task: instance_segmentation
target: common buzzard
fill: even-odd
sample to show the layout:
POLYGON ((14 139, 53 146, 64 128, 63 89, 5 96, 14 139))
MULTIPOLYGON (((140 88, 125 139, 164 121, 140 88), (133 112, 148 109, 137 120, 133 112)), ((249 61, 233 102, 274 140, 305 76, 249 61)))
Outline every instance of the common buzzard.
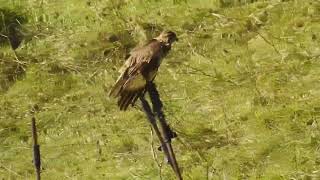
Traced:
POLYGON ((121 110, 126 110, 130 104, 134 104, 138 97, 144 94, 146 85, 148 81, 153 81, 155 77, 162 60, 167 54, 170 50, 173 42, 178 41, 178 39, 175 33, 171 31, 163 31, 159 36, 154 38, 147 43, 141 47, 137 47, 132 50, 129 57, 123 66, 120 70, 121 74, 120 76, 111 90, 109 96, 114 97, 118 97, 118 105, 121 110))

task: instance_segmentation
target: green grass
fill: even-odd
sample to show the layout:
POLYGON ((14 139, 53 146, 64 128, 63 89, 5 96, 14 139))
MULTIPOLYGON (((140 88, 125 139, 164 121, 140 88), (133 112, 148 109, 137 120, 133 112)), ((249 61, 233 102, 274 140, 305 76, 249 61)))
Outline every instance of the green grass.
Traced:
MULTIPOLYGON (((254 3, 230 4, 215 0, 204 0, 200 2, 195 0, 105 1, 94 0, 82 1, 71 0, 59 1, 0 0, 0 10, 3 18, 0 22, 0 140, 0 179, 34 179, 34 172, 32 162, 30 110, 36 104, 39 108, 36 114, 42 158, 42 179, 159 179, 159 169, 153 158, 151 147, 153 140, 155 148, 160 143, 150 134, 150 127, 143 113, 133 108, 126 112, 119 112, 115 100, 106 96, 117 77, 119 68, 130 49, 166 29, 177 32, 179 39, 162 65, 156 80, 170 125, 178 134, 178 139, 173 140, 174 149, 185 179, 320 179, 320 118, 320 23, 320 2, 312 0, 300 1, 259 1, 254 3), (24 39, 14 52, 5 36, 13 36, 6 24, 15 23, 13 15, 22 20, 17 26, 17 36, 24 39)), ((168 165, 162 164, 162 179, 175 179, 174 174, 168 165)), ((159 162, 163 161, 163 153, 157 152, 159 162)))

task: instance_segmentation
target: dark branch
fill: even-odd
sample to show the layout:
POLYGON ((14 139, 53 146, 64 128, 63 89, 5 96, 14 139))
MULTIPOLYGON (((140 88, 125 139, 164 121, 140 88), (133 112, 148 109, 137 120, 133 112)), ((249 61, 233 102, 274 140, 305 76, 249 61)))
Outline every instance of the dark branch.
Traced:
MULTIPOLYGON (((144 109, 146 108, 145 106, 147 105, 147 111, 145 110, 146 113, 148 110, 147 116, 154 116, 152 115, 154 114, 158 117, 160 126, 162 131, 162 135, 158 136, 160 140, 161 144, 161 148, 163 149, 166 156, 170 164, 179 180, 182 180, 182 176, 172 148, 171 141, 172 138, 176 137, 176 133, 173 132, 170 128, 166 121, 165 116, 162 110, 163 105, 160 99, 159 93, 156 88, 155 84, 152 82, 148 82, 146 88, 149 94, 153 107, 153 113, 152 112, 150 107, 146 100, 142 97, 140 98, 142 102, 144 109)), ((157 123, 156 122, 152 125, 156 126, 155 130, 157 135, 158 135, 157 131, 158 131, 157 123)), ((155 118, 153 117, 153 121, 155 121, 155 118)))
POLYGON ((37 136, 36 121, 35 117, 32 117, 32 129, 33 145, 33 160, 36 172, 36 174, 37 178, 35 179, 40 180, 41 178, 40 174, 41 172, 41 164, 40 151, 40 147, 38 143, 37 136))
POLYGON ((177 136, 175 132, 173 132, 167 123, 165 116, 162 109, 163 107, 163 105, 160 99, 160 97, 159 93, 156 88, 155 84, 152 82, 151 82, 147 84, 147 90, 149 94, 153 107, 153 111, 155 114, 159 119, 160 123, 163 127, 164 129, 165 141, 171 142, 171 139, 177 136))

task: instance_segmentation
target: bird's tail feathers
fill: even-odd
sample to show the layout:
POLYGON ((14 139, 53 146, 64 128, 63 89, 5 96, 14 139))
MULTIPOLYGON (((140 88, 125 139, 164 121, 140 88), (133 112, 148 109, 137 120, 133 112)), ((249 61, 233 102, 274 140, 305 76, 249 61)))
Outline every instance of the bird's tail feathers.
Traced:
POLYGON ((112 97, 116 97, 120 94, 123 87, 126 82, 126 79, 123 78, 119 78, 115 84, 112 88, 110 92, 109 91, 109 96, 112 97))
POLYGON ((141 95, 141 91, 132 91, 134 92, 127 91, 123 91, 120 96, 119 100, 118 101, 118 105, 120 109, 121 110, 125 111, 131 103, 133 106, 139 96, 141 95))

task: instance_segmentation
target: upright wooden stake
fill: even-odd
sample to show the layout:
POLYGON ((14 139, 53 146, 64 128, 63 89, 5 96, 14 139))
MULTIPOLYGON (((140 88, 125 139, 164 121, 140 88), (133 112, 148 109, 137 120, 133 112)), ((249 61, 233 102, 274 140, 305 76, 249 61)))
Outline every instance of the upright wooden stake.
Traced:
POLYGON ((175 133, 171 130, 165 119, 165 117, 162 111, 162 104, 160 99, 159 94, 155 87, 154 83, 150 82, 146 87, 149 94, 153 106, 153 110, 155 114, 152 111, 150 106, 143 96, 139 97, 142 104, 143 109, 146 114, 148 119, 151 124, 152 127, 159 139, 161 144, 161 148, 164 152, 164 153, 176 175, 179 180, 183 179, 177 162, 175 156, 171 143, 171 138, 175 137, 175 133), (158 117, 161 130, 158 128, 155 116, 154 115, 156 114, 157 118, 158 117))
POLYGON ((40 151, 40 147, 38 143, 37 134, 36 124, 35 120, 36 121, 35 117, 32 117, 32 130, 33 146, 33 161, 35 168, 36 175, 36 179, 39 180, 41 179, 41 164, 40 151))

